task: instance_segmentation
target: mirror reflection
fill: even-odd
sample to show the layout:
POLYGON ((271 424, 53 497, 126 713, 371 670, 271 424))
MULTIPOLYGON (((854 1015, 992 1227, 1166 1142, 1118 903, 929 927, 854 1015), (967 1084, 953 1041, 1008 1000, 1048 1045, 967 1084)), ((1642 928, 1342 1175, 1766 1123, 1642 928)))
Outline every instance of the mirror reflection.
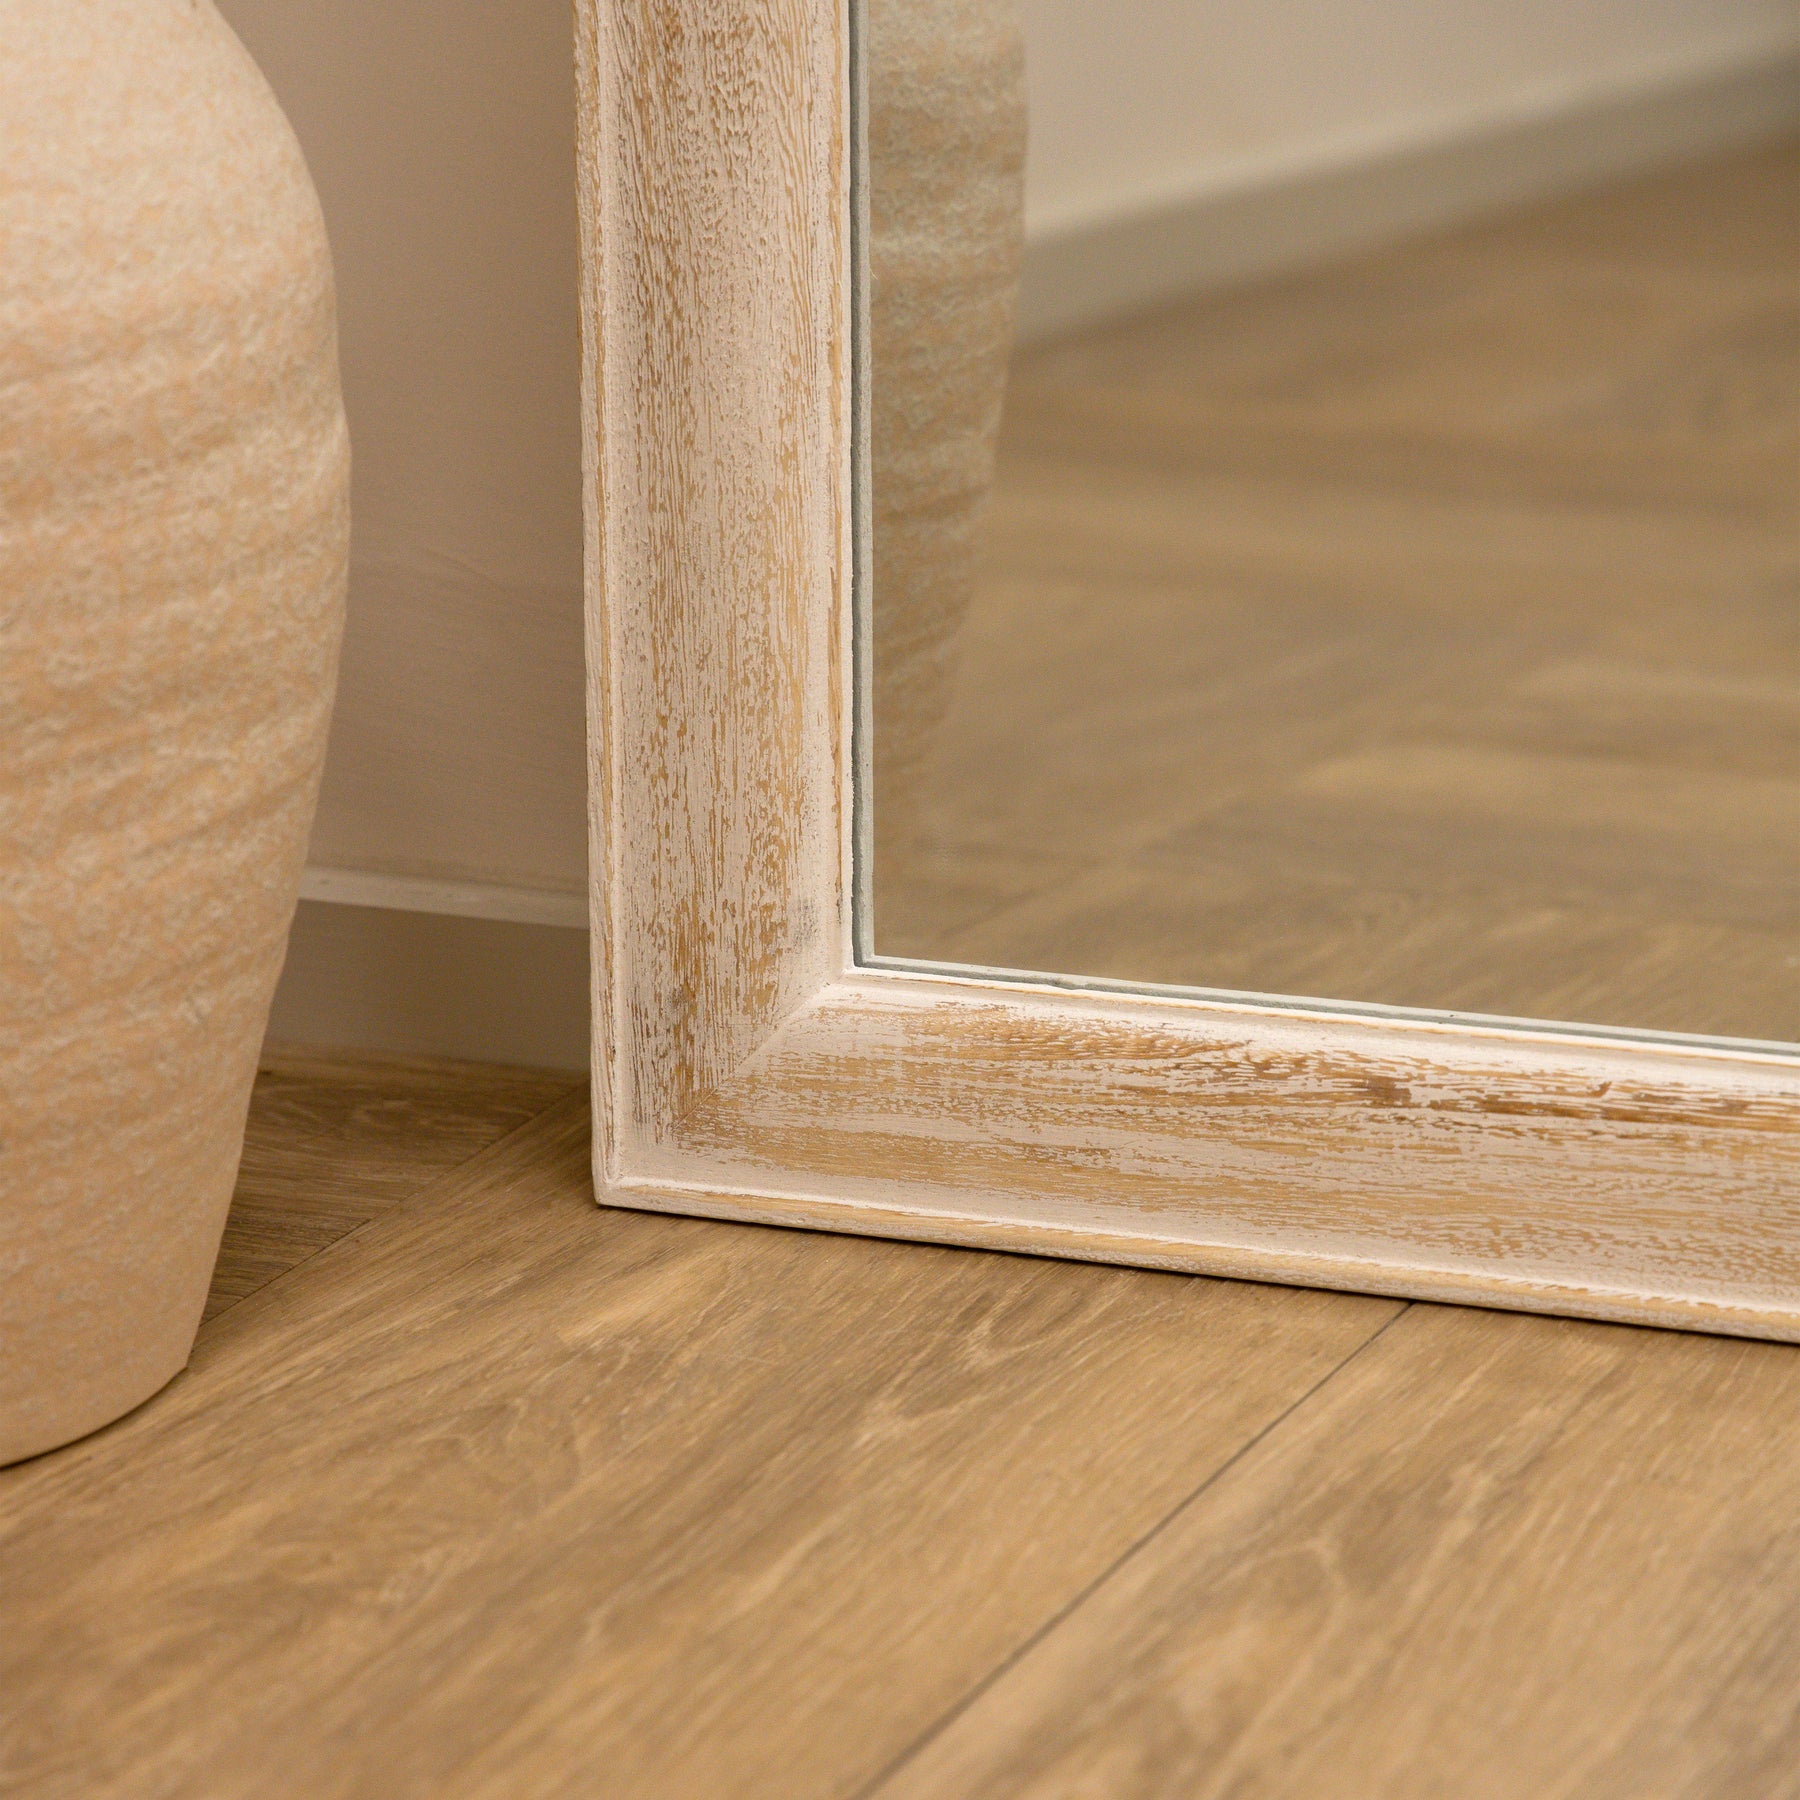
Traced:
POLYGON ((1753 0, 1134 0, 867 0, 863 13, 872 762, 872 946, 875 956, 1762 1040, 1800 1039, 1800 622, 1795 583, 1800 453, 1800 151, 1790 11, 1753 0))

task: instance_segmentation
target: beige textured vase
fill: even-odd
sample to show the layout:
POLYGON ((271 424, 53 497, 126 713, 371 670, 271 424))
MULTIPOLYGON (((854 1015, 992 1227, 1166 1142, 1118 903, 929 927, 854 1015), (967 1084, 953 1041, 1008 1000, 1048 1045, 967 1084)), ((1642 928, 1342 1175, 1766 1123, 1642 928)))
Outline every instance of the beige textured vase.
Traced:
POLYGON ((144 1401, 185 1365, 198 1324, 239 1159, 249 1088, 295 901, 330 712, 346 567, 348 450, 337 383, 333 294, 324 226, 299 150, 267 86, 207 0, 0 0, 0 1122, 0 1464, 71 1440, 144 1401))
POLYGON ((906 856, 920 823, 920 799, 933 738, 948 703, 955 638, 973 594, 982 508, 992 484, 1007 363, 1013 342, 1022 236, 1026 109, 1022 34, 1014 0, 868 0, 869 195, 875 826, 880 857, 906 856))

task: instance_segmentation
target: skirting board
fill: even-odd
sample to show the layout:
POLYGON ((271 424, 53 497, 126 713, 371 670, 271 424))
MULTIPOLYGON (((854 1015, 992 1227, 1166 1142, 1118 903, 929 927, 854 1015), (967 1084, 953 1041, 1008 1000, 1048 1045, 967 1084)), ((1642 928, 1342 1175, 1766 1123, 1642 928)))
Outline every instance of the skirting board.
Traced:
POLYGON ((1030 227, 1027 234, 1020 306, 1020 339, 1039 340, 1197 291, 1268 276, 1505 206, 1526 203, 1764 138, 1800 123, 1800 51, 1781 43, 1696 67, 1691 62, 1646 70, 1601 90, 1532 92, 1497 114, 1231 165, 1177 191, 1030 227))
POLYGON ((290 938, 287 960, 272 1008, 268 1034, 272 1041, 579 1071, 590 1061, 588 932, 580 927, 302 898, 290 938))

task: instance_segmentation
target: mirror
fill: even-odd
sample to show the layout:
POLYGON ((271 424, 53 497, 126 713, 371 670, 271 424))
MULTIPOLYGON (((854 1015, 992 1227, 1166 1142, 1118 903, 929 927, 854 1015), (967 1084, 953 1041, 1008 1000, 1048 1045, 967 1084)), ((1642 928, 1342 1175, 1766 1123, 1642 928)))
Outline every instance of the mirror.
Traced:
POLYGON ((862 927, 866 957, 1304 1000, 1786 1043, 1800 1038, 1800 615, 1795 588, 1800 453, 1800 157, 1790 20, 1751 0, 1280 0, 1135 0, 867 0, 860 14, 865 511, 862 927))

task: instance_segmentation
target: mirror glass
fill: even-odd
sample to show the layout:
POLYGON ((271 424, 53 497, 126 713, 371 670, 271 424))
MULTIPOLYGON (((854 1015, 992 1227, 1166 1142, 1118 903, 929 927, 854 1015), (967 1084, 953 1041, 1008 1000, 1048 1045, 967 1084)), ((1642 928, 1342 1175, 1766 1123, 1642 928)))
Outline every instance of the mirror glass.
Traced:
POLYGON ((1791 12, 1756 0, 865 0, 858 19, 864 555, 860 578, 864 958, 1778 1043, 1800 1039, 1800 136, 1791 12))

